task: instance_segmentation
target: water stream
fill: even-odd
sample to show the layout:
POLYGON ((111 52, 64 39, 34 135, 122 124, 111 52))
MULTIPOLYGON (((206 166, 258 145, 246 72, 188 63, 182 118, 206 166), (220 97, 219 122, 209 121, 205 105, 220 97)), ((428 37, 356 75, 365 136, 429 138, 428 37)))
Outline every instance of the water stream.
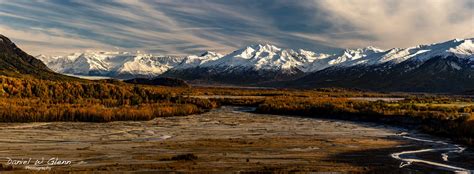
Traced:
POLYGON ((449 161, 449 154, 454 153, 462 153, 466 148, 456 144, 451 144, 444 141, 437 140, 433 140, 411 136, 407 132, 403 132, 398 135, 406 139, 419 142, 425 143, 432 144, 432 148, 420 149, 416 150, 404 151, 391 154, 391 157, 401 161, 400 168, 408 166, 414 163, 421 163, 432 166, 439 169, 450 171, 457 173, 470 173, 471 170, 456 166, 433 161, 427 159, 423 159, 415 155, 418 154, 430 152, 437 152, 445 163, 449 161))

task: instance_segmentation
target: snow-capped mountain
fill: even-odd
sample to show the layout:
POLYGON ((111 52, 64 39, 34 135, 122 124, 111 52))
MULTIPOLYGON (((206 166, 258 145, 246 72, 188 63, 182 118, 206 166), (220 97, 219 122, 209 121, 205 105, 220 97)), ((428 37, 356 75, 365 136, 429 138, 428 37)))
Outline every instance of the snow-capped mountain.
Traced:
POLYGON ((312 62, 311 68, 309 71, 313 72, 325 69, 326 68, 334 66, 339 67, 350 67, 360 65, 367 66, 383 64, 385 63, 398 64, 408 60, 411 61, 416 61, 423 62, 437 56, 445 57, 452 56, 473 60, 474 58, 474 48, 473 39, 455 39, 447 42, 425 45, 421 45, 413 47, 401 49, 402 48, 395 48, 388 50, 384 50, 370 46, 365 48, 357 49, 345 49, 342 53, 333 55, 325 58, 316 60, 312 62))
MULTIPOLYGON (((460 73, 467 74, 466 78, 471 78, 474 74, 469 74, 474 68, 474 46, 473 39, 456 39, 445 42, 404 48, 396 48, 385 50, 370 46, 365 48, 353 49, 346 49, 337 54, 325 54, 299 49, 300 50, 285 49, 269 44, 258 44, 247 46, 225 55, 212 52, 206 52, 200 55, 191 55, 183 57, 157 56, 149 54, 122 52, 95 52, 75 53, 70 55, 57 57, 37 56, 42 60, 53 70, 57 72, 78 75, 99 75, 120 78, 147 77, 160 76, 181 78, 188 81, 250 85, 266 84, 276 81, 293 81, 301 78, 307 81, 298 81, 299 84, 311 84, 316 78, 319 86, 337 80, 342 81, 356 77, 353 81, 363 79, 367 73, 385 74, 382 78, 389 78, 395 74, 408 74, 419 71, 430 64, 431 69, 424 69, 430 73, 445 72, 453 76, 460 73), (437 68, 442 68, 447 71, 433 71, 437 68), (338 77, 332 76, 338 73, 338 77)), ((351 86, 351 81, 346 83, 351 86)))
POLYGON ((384 51, 382 50, 367 52, 351 59, 346 59, 342 58, 349 55, 347 49, 343 55, 335 55, 328 58, 321 63, 322 65, 333 60, 345 60, 311 73, 287 83, 285 85, 304 87, 334 87, 357 88, 377 90, 439 92, 457 92, 470 90, 474 89, 474 48, 473 39, 456 39, 449 41, 435 44, 423 45, 402 49, 397 48, 384 51))
MULTIPOLYGON (((284 49, 268 44, 257 44, 248 46, 221 57, 215 56, 211 59, 207 58, 208 61, 202 62, 198 65, 175 68, 168 71, 161 76, 182 78, 188 80, 199 80, 206 79, 207 81, 219 83, 221 82, 228 83, 247 83, 251 84, 257 82, 275 81, 291 79, 295 77, 299 77, 305 74, 310 68, 308 67, 312 61, 330 56, 325 54, 317 54, 311 51, 301 50, 296 51, 289 49, 284 49)), ((181 63, 186 65, 186 62, 181 63)))
POLYGON ((214 61, 210 61, 205 63, 200 67, 215 68, 224 70, 228 69, 232 69, 233 71, 241 69, 242 70, 255 70, 278 71, 286 71, 290 72, 295 69, 303 70, 305 65, 308 65, 311 61, 307 54, 301 54, 290 49, 282 49, 270 44, 260 44, 256 45, 252 45, 239 50, 233 52, 221 58, 214 61))
POLYGON ((65 56, 49 57, 42 55, 36 57, 44 62, 54 71, 65 74, 84 75, 94 75, 115 77, 130 78, 137 76, 147 77, 151 77, 159 75, 182 62, 183 58, 166 56, 156 56, 149 54, 122 52, 97 52, 90 51, 83 53, 75 53, 65 56))

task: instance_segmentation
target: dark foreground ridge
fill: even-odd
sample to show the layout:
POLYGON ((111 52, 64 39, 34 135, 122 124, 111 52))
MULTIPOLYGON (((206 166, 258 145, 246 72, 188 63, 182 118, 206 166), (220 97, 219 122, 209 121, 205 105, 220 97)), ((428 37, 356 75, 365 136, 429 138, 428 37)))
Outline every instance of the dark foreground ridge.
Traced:
POLYGON ((25 75, 32 76, 37 78, 53 80, 58 80, 56 79, 65 80, 69 80, 78 79, 71 77, 62 75, 54 72, 47 67, 43 62, 28 54, 16 46, 10 39, 5 36, 0 34, 0 75, 16 76, 17 77, 25 75))

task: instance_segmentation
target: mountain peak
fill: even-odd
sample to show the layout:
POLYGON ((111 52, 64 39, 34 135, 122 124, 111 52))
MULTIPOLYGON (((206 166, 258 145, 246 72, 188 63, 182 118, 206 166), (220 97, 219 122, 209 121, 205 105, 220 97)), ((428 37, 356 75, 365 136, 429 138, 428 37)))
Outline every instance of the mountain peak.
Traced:
POLYGON ((457 38, 450 41, 457 43, 455 42, 472 42, 474 39, 474 38, 467 38, 463 39, 459 38, 457 38))
POLYGON ((220 57, 222 56, 218 53, 210 51, 206 51, 199 56, 199 57, 212 56, 220 56, 220 57))
POLYGON ((238 57, 246 59, 254 58, 256 57, 258 58, 260 54, 279 54, 282 50, 282 49, 274 45, 266 43, 265 44, 259 43, 260 44, 256 44, 250 45, 235 51, 230 54, 231 56, 229 57, 238 57))
POLYGON ((269 51, 274 52, 281 51, 282 49, 274 45, 267 43, 259 43, 261 44, 256 44, 248 46, 247 48, 249 47, 257 51, 269 51))
POLYGON ((459 40, 454 40, 455 43, 460 43, 454 47, 449 48, 447 51, 448 52, 453 54, 458 57, 463 58, 467 58, 471 60, 472 61, 474 61, 474 45, 473 41, 474 39, 463 39, 459 40))
POLYGON ((348 54, 364 54, 377 53, 384 52, 385 50, 372 46, 368 46, 363 48, 349 49, 345 49, 344 52, 348 54))
POLYGON ((364 48, 362 49, 364 50, 376 52, 384 52, 385 50, 372 46, 369 46, 364 48))

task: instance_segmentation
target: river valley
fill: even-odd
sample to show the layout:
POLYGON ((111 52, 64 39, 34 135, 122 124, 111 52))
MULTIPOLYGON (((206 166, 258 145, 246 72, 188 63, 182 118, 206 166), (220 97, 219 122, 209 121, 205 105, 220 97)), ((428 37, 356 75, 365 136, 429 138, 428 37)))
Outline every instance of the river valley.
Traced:
POLYGON ((87 123, 63 122, 41 123, 0 123, 0 154, 1 170, 31 172, 39 170, 46 170, 70 172, 115 171, 168 172, 172 171, 183 172, 244 172, 267 171, 290 172, 294 171, 307 172, 313 171, 334 172, 358 172, 411 173, 431 171, 448 173, 455 172, 466 173, 474 169, 474 154, 471 149, 413 131, 370 123, 358 123, 345 121, 259 114, 251 113, 252 108, 226 106, 198 115, 157 118, 150 121, 135 122, 87 123))

